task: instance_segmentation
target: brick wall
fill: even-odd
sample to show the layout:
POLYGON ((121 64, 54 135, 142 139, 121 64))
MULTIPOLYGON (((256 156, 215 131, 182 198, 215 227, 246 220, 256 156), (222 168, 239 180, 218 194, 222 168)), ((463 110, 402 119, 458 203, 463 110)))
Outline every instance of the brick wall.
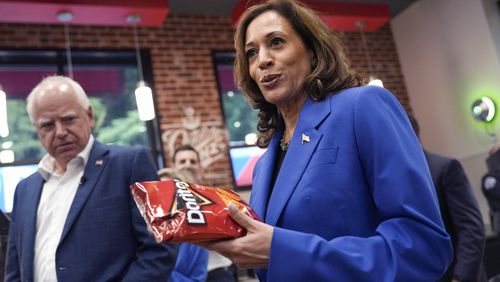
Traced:
MULTIPOLYGON (((383 81, 385 87, 395 95, 407 110, 411 110, 403 75, 399 64, 399 60, 391 29, 390 24, 386 24, 375 32, 365 32, 365 36, 368 52, 372 65, 373 70, 377 77, 383 81)), ((369 69, 368 63, 361 42, 361 34, 357 32, 344 32, 342 35, 347 46, 353 65, 358 71, 368 73, 369 69)))
MULTIPOLYGON (((181 124, 185 114, 181 108, 188 106, 193 107, 201 120, 219 124, 223 123, 211 54, 212 50, 229 50, 233 48, 233 30, 230 17, 169 15, 164 26, 157 28, 138 28, 140 48, 150 50, 155 86, 157 106, 160 116, 160 122, 162 131, 174 124, 181 124)), ((384 81, 385 87, 394 93, 405 107, 409 109, 409 102, 394 43, 390 26, 386 25, 376 32, 365 33, 375 72, 384 81)), ((27 48, 65 48, 63 26, 51 25, 0 24, 0 49, 27 48)), ((134 49, 134 43, 131 27, 70 26, 71 47, 81 49, 89 48, 122 49, 134 49)), ((360 33, 342 33, 348 47, 354 67, 360 71, 367 71, 368 67, 360 39, 360 33)), ((231 178, 229 162, 226 153, 223 158, 216 161, 208 168, 207 172, 219 175, 217 179, 211 181, 213 185, 231 185, 231 178)))

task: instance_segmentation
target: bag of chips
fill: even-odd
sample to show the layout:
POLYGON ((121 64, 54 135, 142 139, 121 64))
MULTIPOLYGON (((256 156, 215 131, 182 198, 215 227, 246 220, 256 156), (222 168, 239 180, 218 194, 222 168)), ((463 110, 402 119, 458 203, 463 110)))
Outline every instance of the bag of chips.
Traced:
POLYGON ((152 233, 158 242, 196 242, 240 237, 246 235, 246 230, 235 222, 229 215, 228 204, 232 203, 244 213, 252 218, 260 220, 254 210, 234 191, 188 183, 178 180, 136 182, 130 186, 133 197, 148 226, 148 230, 152 233))

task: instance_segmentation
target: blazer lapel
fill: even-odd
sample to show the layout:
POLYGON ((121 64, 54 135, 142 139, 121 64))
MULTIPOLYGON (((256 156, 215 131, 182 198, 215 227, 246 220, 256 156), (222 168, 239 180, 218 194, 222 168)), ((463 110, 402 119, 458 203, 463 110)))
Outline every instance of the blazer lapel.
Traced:
POLYGON ((61 243, 74 223, 79 214, 95 187, 102 172, 107 164, 108 156, 108 149, 103 145, 96 141, 95 141, 92 149, 83 175, 87 180, 79 186, 72 204, 67 217, 60 240, 61 243))
POLYGON ((265 153, 261 157, 259 161, 261 166, 259 170, 259 174, 253 179, 252 191, 251 195, 250 204, 257 214, 263 219, 266 217, 266 209, 268 202, 272 179, 273 179, 274 166, 279 140, 280 137, 275 133, 265 153))
POLYGON ((308 98, 301 111, 295 132, 289 145, 288 150, 275 183, 272 194, 269 201, 269 207, 266 216, 266 222, 271 225, 276 225, 285 205, 295 189, 306 168, 309 161, 321 139, 323 134, 316 129, 321 123, 330 113, 330 105, 328 97, 325 101, 320 102, 316 102, 308 98))

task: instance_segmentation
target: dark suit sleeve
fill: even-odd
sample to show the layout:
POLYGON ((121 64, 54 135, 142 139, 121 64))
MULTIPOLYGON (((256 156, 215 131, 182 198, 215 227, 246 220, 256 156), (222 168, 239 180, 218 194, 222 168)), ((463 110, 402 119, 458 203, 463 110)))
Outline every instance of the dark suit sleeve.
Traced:
MULTIPOLYGON (((130 196, 130 203, 133 227, 137 238, 138 247, 136 254, 137 259, 132 263, 123 281, 166 281, 170 275, 176 262, 177 250, 177 246, 172 244, 157 244, 152 236, 147 230, 146 224, 139 211, 132 196, 130 196)), ((158 178, 154 164, 150 155, 146 150, 141 150, 136 156, 132 166, 130 183, 145 181, 157 180, 158 178)))
POLYGON ((455 263, 453 271, 453 275, 464 280, 476 281, 481 262, 485 241, 485 237, 484 226, 477 202, 472 191, 472 188, 468 180, 460 163, 456 160, 452 160, 446 168, 443 176, 441 180, 442 193, 448 209, 456 234, 455 263))

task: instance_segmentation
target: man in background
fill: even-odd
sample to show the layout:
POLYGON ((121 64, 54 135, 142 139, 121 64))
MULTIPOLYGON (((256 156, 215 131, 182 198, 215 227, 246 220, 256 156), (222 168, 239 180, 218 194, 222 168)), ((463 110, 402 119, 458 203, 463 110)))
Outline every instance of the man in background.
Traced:
MULTIPOLYGON (((237 281, 238 273, 235 265, 227 258, 214 251, 209 251, 208 264, 208 268, 207 282, 228 282, 237 281)), ((202 169, 201 169, 199 153, 190 145, 182 145, 175 150, 173 156, 173 168, 179 171, 185 170, 194 176, 195 183, 202 184, 198 182, 202 180, 201 177, 202 169)))
POLYGON ((202 181, 202 173, 201 162, 199 154, 191 145, 182 145, 176 148, 174 151, 172 159, 173 164, 172 165, 175 170, 180 171, 188 171, 192 176, 194 180, 198 182, 202 181))
POLYGON ((489 208, 490 220, 492 229, 495 234, 500 235, 500 149, 500 145, 496 144, 498 145, 493 146, 486 161, 488 171, 482 178, 482 191, 484 195, 487 200, 489 208))
MULTIPOLYGON (((424 150, 438 199, 442 218, 446 229, 452 239, 452 243, 454 250, 454 257, 452 262, 443 276, 439 281, 445 282, 472 281, 486 281, 486 275, 482 266, 482 261, 485 242, 485 233, 484 226, 481 214, 471 186, 460 163, 455 159, 450 158, 435 154, 424 150)), ((419 136, 419 126, 417 121, 412 115, 408 114, 412 126, 418 138, 419 136)))
POLYGON ((70 78, 61 76, 52 76, 44 79, 32 90, 27 99, 27 112, 35 128, 41 143, 47 152, 40 162, 38 171, 20 182, 16 188, 8 240, 5 274, 5 281, 167 281, 175 263, 177 247, 167 244, 156 244, 154 238, 148 233, 146 225, 130 193, 129 185, 137 181, 157 180, 156 168, 147 149, 104 145, 95 140, 91 133, 94 123, 93 111, 86 94, 79 84, 70 78))

